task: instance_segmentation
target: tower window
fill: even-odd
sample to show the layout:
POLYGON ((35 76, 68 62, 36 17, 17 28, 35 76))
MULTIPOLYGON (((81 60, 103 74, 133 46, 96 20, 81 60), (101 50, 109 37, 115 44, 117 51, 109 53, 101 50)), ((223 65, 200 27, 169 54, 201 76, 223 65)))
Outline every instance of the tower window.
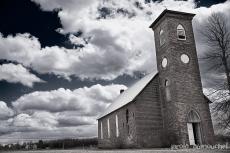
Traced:
POLYGON ((165 87, 168 87, 169 85, 169 81, 167 80, 165 80, 165 87))
POLYGON ((189 59, 188 55, 184 54, 182 54, 181 57, 181 61, 186 64, 189 63, 189 59))
POLYGON ((171 101, 171 95, 169 85, 170 84, 169 80, 166 79, 165 82, 165 91, 166 97, 166 101, 171 101))
POLYGON ((177 27, 177 38, 180 40, 186 40, 186 36, 185 31, 182 25, 180 23, 177 27))
POLYGON ((165 39, 164 32, 161 28, 159 35, 160 35, 160 46, 164 44, 165 43, 165 39))
POLYGON ((165 68, 166 67, 168 62, 167 59, 168 58, 163 58, 162 63, 162 67, 165 68))

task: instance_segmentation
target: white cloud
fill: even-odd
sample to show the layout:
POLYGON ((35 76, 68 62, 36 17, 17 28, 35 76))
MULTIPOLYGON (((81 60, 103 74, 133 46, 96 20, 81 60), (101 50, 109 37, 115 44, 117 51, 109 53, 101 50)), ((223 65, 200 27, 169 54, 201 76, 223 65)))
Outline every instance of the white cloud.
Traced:
POLYGON ((98 115, 98 113, 102 111, 114 98, 118 96, 120 89, 125 89, 127 88, 123 85, 112 85, 102 86, 98 84, 91 87, 90 88, 86 87, 77 89, 72 91, 68 89, 59 88, 58 90, 46 91, 38 91, 21 96, 21 97, 11 104, 14 106, 14 107, 18 112, 27 111, 36 110, 42 110, 52 112, 75 111, 82 115, 94 115, 92 116, 98 115))
POLYGON ((105 109, 120 93, 120 89, 126 89, 127 87, 123 85, 109 85, 103 86, 98 84, 90 87, 79 88, 74 90, 65 89, 61 88, 56 90, 48 91, 38 91, 24 95, 12 103, 13 109, 7 107, 7 106, 4 102, 0 102, 0 117, 1 121, 0 128, 0 142, 7 142, 16 140, 29 139, 44 139, 48 138, 48 139, 68 137, 68 138, 91 137, 97 136, 97 118, 105 109))
POLYGON ((1 101, 0 102, 0 120, 6 119, 12 117, 14 115, 14 111, 10 108, 9 108, 5 102, 1 101))
POLYGON ((81 78, 100 79, 113 79, 120 75, 125 74, 131 74, 135 71, 141 70, 141 67, 147 63, 151 63, 152 60, 146 60, 146 56, 148 55, 148 52, 141 53, 140 50, 135 50, 132 48, 125 50, 125 48, 120 46, 116 44, 117 38, 109 35, 105 36, 106 32, 103 30, 96 30, 95 32, 103 36, 101 39, 92 38, 92 43, 85 46, 83 50, 81 49, 68 49, 57 47, 57 46, 41 48, 40 42, 34 37, 28 34, 19 34, 14 37, 13 36, 9 36, 5 38, 1 35, 0 38, 0 55, 1 59, 7 59, 15 61, 22 63, 26 66, 30 67, 40 73, 53 73, 67 78, 72 75, 77 76, 81 78), (108 37, 112 42, 109 44, 103 44, 102 40, 103 41, 107 39, 108 41, 108 37))
POLYGON ((25 68, 21 65, 19 64, 15 64, 9 63, 11 64, 6 64, 0 65, 0 80, 4 80, 11 83, 20 83, 26 86, 31 87, 32 87, 35 82, 45 82, 39 78, 33 74, 32 74, 25 68))
MULTIPOLYGON (((57 124, 58 124, 54 115, 48 112, 45 112, 41 111, 39 112, 35 112, 31 115, 23 113, 19 114, 15 117, 14 117, 12 122, 12 126, 19 128, 24 128, 34 130, 51 130, 55 129, 57 124)), ((18 128, 17 130, 19 130, 18 128)))
MULTIPOLYGON (((79 32, 79 30, 83 32, 82 37, 77 37, 70 35, 69 39, 74 44, 81 44, 85 46, 80 49, 68 49, 55 46, 42 48, 38 39, 28 34, 19 34, 14 37, 10 36, 6 37, 0 36, 0 58, 18 61, 40 73, 51 73, 68 78, 73 75, 83 79, 87 78, 92 79, 107 79, 111 80, 124 74, 132 75, 134 72, 139 71, 147 73, 156 70, 156 66, 154 42, 153 32, 148 27, 154 20, 166 7, 169 9, 197 13, 194 22, 202 24, 202 23, 212 11, 217 11, 228 12, 230 7, 230 2, 228 1, 222 4, 216 4, 209 8, 204 7, 196 8, 196 4, 193 0, 185 1, 166 0, 159 2, 144 3, 144 1, 126 1, 119 2, 114 0, 108 1, 94 0, 79 1, 71 0, 67 1, 55 0, 51 1, 45 0, 34 0, 44 11, 52 11, 60 8, 58 15, 61 21, 63 28, 58 30, 63 34, 79 32), (110 12, 107 18, 98 20, 100 16, 99 9, 105 8, 110 12), (139 2, 138 7, 136 7, 136 2, 139 2)), ((203 50, 199 39, 196 36, 197 41, 198 52, 202 52, 203 50)), ((196 28, 199 24, 195 24, 196 28)))
POLYGON ((52 139, 55 136, 59 138, 68 137, 92 137, 97 135, 96 131, 97 129, 97 123, 96 119, 105 109, 120 93, 120 89, 126 89, 127 87, 123 85, 109 85, 103 86, 98 84, 90 87, 79 88, 74 90, 65 89, 61 88, 56 90, 48 91, 38 91, 24 95, 12 103, 13 107, 13 111, 12 109, 8 108, 4 102, 0 102, 0 116, 4 117, 4 121, 1 121, 0 130, 0 141, 10 140, 6 139, 12 136, 16 139, 28 138, 33 138, 38 139, 44 137, 52 139), (14 115, 13 112, 14 109, 15 113, 14 115), (5 140, 2 139, 4 136, 5 140))

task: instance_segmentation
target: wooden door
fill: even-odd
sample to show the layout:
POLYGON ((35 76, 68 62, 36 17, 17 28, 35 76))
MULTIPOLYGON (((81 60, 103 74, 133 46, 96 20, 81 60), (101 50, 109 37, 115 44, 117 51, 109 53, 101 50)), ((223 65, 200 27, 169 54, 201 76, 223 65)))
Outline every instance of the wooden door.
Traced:
POLYGON ((188 134, 189 140, 189 145, 195 145, 195 141, 194 136, 193 127, 192 123, 187 123, 188 134))

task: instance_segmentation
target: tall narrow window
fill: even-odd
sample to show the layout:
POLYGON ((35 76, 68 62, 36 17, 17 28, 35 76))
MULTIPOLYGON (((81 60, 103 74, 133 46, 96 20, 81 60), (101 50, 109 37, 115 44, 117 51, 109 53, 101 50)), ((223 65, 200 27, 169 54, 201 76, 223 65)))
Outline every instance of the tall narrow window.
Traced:
POLYGON ((169 85, 169 81, 167 80, 165 80, 165 87, 168 87, 169 85))
POLYGON ((165 39, 164 32, 161 28, 159 35, 160 35, 160 46, 164 44, 165 43, 165 39))
POLYGON ((115 118, 116 120, 115 124, 116 122, 116 137, 119 137, 119 131, 118 120, 118 116, 116 114, 115 118))
POLYGON ((108 138, 110 138, 110 121, 111 120, 107 119, 107 123, 108 133, 108 138))
POLYGON ((129 119, 129 111, 130 110, 126 109, 126 123, 128 123, 129 119))
POLYGON ((101 139, 103 139, 103 128, 102 121, 100 126, 101 134, 101 139))
POLYGON ((166 79, 165 82, 165 91, 166 97, 166 101, 170 101, 171 99, 170 86, 169 88, 170 83, 169 80, 166 79))
POLYGON ((182 25, 180 23, 177 27, 177 38, 180 40, 186 40, 186 36, 185 31, 182 25))

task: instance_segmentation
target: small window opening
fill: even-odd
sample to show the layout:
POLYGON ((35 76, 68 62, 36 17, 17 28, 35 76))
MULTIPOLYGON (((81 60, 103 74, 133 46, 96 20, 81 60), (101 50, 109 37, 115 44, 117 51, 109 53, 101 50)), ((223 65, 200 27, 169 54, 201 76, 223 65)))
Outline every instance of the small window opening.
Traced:
POLYGON ((168 87, 169 85, 169 81, 167 80, 165 80, 165 87, 168 87))
POLYGON ((126 123, 128 123, 129 119, 129 111, 130 110, 126 109, 126 123))
POLYGON ((164 32, 161 28, 160 33, 160 45, 163 45, 165 42, 164 32))
POLYGON ((166 97, 166 101, 170 101, 171 99, 171 95, 169 86, 170 84, 169 80, 166 79, 165 82, 165 91, 166 97))
POLYGON ((179 24, 177 27, 177 36, 179 40, 186 40, 185 30, 184 30, 183 26, 179 24))
POLYGON ((115 116, 116 120, 115 124, 116 122, 116 137, 119 137, 119 129, 118 120, 118 116, 116 114, 116 118, 115 116))
POLYGON ((101 121, 101 139, 103 139, 103 126, 101 121))
POLYGON ((108 134, 108 138, 110 138, 110 121, 111 120, 107 119, 107 124, 108 134))

